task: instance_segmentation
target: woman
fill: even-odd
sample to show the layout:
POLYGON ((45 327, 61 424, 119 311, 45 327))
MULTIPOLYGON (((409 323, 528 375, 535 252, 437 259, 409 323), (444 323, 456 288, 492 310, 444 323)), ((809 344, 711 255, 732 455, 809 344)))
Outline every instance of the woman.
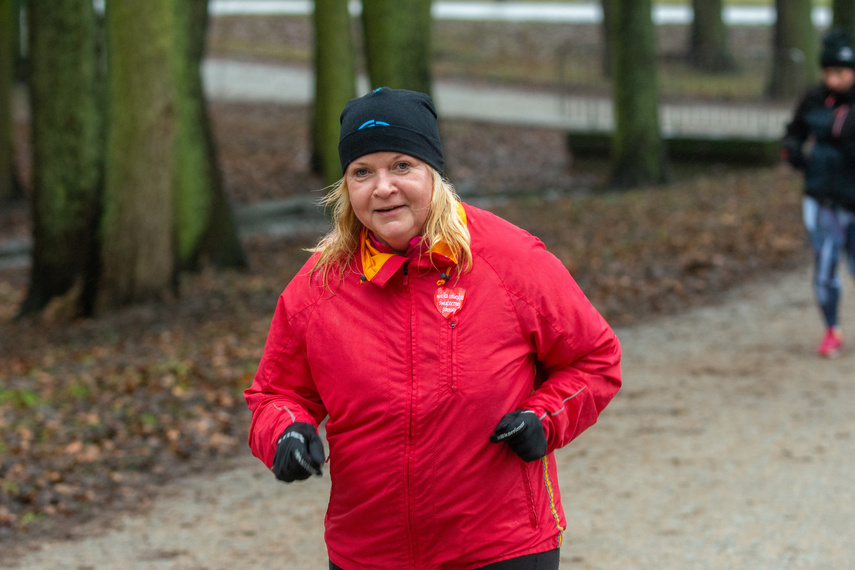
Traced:
POLYGON ((245 395, 252 414, 250 448, 283 482, 321 474, 325 453, 316 429, 325 418, 332 488, 324 526, 331 568, 557 568, 562 532, 566 525, 559 494, 553 453, 591 426, 620 387, 618 340, 566 271, 535 237, 487 212, 459 202, 450 183, 442 178, 443 158, 435 111, 428 95, 385 87, 349 102, 342 113, 339 151, 344 175, 326 199, 334 208, 334 226, 280 297, 257 375, 245 395))
POLYGON ((799 104, 782 142, 782 156, 795 167, 804 170, 805 192, 803 207, 804 222, 809 233, 815 258, 814 289, 825 326, 825 335, 816 350, 821 357, 837 356, 843 345, 843 336, 838 317, 838 309, 841 292, 841 281, 837 271, 841 252, 845 253, 851 273, 855 274, 855 113, 851 109, 855 99, 855 57, 849 35, 843 30, 831 30, 824 39, 821 54, 822 82, 808 92, 799 104), (810 153, 804 151, 808 145, 810 153))

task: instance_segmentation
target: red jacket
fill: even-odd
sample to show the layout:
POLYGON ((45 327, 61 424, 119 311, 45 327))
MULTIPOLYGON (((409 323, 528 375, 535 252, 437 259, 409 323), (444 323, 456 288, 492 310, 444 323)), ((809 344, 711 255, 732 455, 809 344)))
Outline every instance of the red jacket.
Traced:
POLYGON ((332 489, 325 521, 325 537, 331 561, 344 568, 474 568, 498 561, 557 548, 566 524, 559 493, 553 451, 570 442, 592 424, 620 387, 620 348, 616 336, 588 301, 562 264, 533 236, 488 212, 465 206, 474 263, 472 271, 450 279, 441 292, 441 274, 424 255, 391 256, 371 281, 361 283, 362 263, 357 258, 346 271, 343 281, 324 288, 318 278, 308 276, 314 257, 281 294, 254 384, 244 393, 253 415, 249 442, 254 454, 270 468, 279 434, 293 422, 326 423, 332 489), (519 408, 534 410, 542 419, 550 451, 540 462, 524 463, 506 445, 489 443, 488 437, 504 414, 519 408), (438 308, 463 292, 461 309, 446 318, 438 308))

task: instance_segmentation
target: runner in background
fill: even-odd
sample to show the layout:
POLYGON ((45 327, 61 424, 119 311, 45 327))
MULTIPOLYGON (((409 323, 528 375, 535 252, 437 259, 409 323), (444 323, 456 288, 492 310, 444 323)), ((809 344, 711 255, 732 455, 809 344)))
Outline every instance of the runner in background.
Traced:
POLYGON ((844 344, 838 309, 842 290, 838 269, 841 255, 845 255, 850 272, 855 276, 855 112, 851 109, 855 100, 855 59, 851 38, 845 30, 834 29, 825 36, 821 53, 822 81, 808 92, 799 103, 782 141, 782 157, 796 168, 804 172, 805 192, 803 203, 803 219, 810 236, 815 259, 813 287, 825 326, 825 333, 817 349, 819 356, 836 357, 844 344))

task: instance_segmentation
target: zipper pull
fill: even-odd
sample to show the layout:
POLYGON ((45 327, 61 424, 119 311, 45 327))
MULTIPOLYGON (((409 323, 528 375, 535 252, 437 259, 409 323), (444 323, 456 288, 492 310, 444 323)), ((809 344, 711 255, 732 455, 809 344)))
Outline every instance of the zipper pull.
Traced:
POLYGON ((449 321, 449 322, 451 329, 454 329, 456 325, 456 321, 449 321))

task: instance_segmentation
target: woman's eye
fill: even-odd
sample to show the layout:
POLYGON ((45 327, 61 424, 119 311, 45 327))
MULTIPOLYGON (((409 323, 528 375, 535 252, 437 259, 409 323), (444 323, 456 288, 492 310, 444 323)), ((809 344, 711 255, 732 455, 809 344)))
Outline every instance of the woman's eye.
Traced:
POLYGON ((403 162, 400 162, 395 165, 395 169, 400 171, 404 171, 410 168, 410 163, 401 161, 403 162))
POLYGON ((359 168, 359 169, 354 170, 353 175, 357 177, 362 177, 364 176, 368 173, 367 169, 363 168, 359 168))

